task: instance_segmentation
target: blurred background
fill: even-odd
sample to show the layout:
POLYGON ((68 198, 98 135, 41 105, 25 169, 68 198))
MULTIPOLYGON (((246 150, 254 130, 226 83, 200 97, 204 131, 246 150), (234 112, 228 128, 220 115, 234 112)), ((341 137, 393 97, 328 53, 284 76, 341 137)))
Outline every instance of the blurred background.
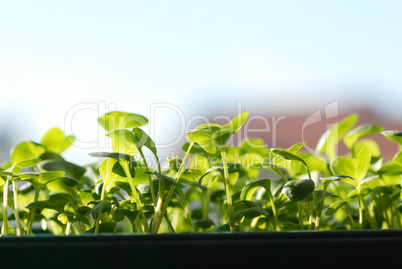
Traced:
MULTIPOLYGON (((326 126, 353 112, 361 114, 361 123, 377 123, 393 129, 401 129, 402 99, 402 5, 402 1, 339 0, 301 1, 276 0, 210 1, 167 0, 129 1, 71 0, 67 1, 41 0, 17 0, 0 2, 0 162, 8 159, 10 148, 15 144, 25 140, 40 142, 41 136, 54 125, 75 136, 78 143, 64 154, 68 160, 82 164, 91 160, 87 153, 104 149, 104 133, 99 127, 96 120, 101 115, 114 109, 141 114, 151 119, 151 124, 145 127, 160 149, 160 154, 166 156, 185 141, 184 132, 207 120, 222 122, 242 111, 248 110, 255 121, 249 126, 258 129, 248 135, 264 138, 268 146, 288 147, 302 138, 302 126, 308 117, 318 111, 326 121, 318 128, 306 128, 303 139, 309 138, 313 147, 326 126), (336 115, 328 120, 328 106, 336 115)), ((396 151, 396 145, 384 142, 386 150, 396 151)))

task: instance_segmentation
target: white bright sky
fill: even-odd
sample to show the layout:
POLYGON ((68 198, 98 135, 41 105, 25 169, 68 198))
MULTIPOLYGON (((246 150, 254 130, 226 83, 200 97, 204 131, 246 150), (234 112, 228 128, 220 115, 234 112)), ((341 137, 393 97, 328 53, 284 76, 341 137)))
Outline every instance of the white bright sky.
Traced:
MULTIPOLYGON (((242 107, 256 114, 268 115, 279 108, 301 108, 313 105, 318 109, 332 101, 339 100, 341 108, 365 103, 375 110, 396 115, 401 112, 402 66, 402 1, 338 0, 303 1, 271 0, 215 1, 169 0, 160 1, 42 0, 15 0, 0 2, 0 136, 7 144, 1 148, 3 160, 11 145, 24 140, 39 141, 42 134, 50 127, 69 128, 80 141, 93 141, 100 137, 96 119, 102 112, 102 106, 156 117, 154 138, 158 145, 171 130, 169 123, 177 114, 179 108, 186 117, 197 115, 237 114, 238 101, 242 100, 242 107), (158 113, 151 112, 151 104, 159 108, 158 113), (170 104, 170 108, 161 109, 161 103, 170 104), (70 111, 78 111, 73 118, 70 111), (73 120, 65 124, 65 118, 73 120)), ((68 153, 79 161, 87 160, 77 148, 68 153)))

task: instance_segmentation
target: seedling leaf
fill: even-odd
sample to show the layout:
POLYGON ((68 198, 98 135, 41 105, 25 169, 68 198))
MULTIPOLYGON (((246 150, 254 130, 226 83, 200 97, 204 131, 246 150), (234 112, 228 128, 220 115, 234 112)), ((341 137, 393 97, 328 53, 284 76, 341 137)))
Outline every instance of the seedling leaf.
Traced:
POLYGON ((73 136, 65 136, 64 132, 59 128, 55 127, 50 129, 43 135, 43 136, 41 140, 41 144, 45 146, 47 150, 47 151, 52 152, 59 154, 60 154, 66 150, 71 146, 75 139, 75 137, 73 136))
POLYGON ((113 151, 116 153, 122 153, 128 155, 135 156, 139 153, 136 143, 137 140, 134 135, 132 131, 122 129, 118 129, 111 132, 107 133, 107 136, 111 138, 113 151))
POLYGON ((200 219, 202 220, 197 220, 194 222, 194 226, 197 228, 205 229, 209 229, 211 227, 215 225, 215 223, 210 219, 200 219))
POLYGON ((271 182, 269 179, 262 179, 250 183, 245 186, 242 190, 240 195, 240 199, 247 200, 251 200, 253 193, 253 191, 251 191, 257 188, 257 187, 261 187, 270 192, 271 182))
POLYGON ((240 219, 244 217, 244 218, 248 219, 252 219, 256 217, 263 216, 267 216, 269 215, 268 212, 267 212, 261 208, 257 207, 252 207, 240 211, 235 214, 236 218, 240 219))
POLYGON ((334 215, 339 209, 344 207, 347 206, 347 202, 343 200, 341 201, 337 201, 331 204, 325 212, 325 215, 328 216, 334 215))
POLYGON ((109 132, 118 129, 127 129, 129 128, 142 126, 147 124, 148 123, 148 119, 142 115, 124 112, 119 111, 115 111, 106 114, 98 118, 99 123, 105 130, 109 132))
POLYGON ((18 144, 14 147, 11 149, 10 154, 12 163, 25 160, 27 159, 38 158, 46 151, 45 147, 43 145, 30 141, 26 141, 18 144))
POLYGON ((359 139, 364 136, 381 132, 383 129, 383 127, 377 125, 371 124, 364 124, 358 126, 350 131, 346 134, 343 140, 346 146, 351 150, 358 139, 359 139))
POLYGON ((223 126, 216 124, 204 124, 199 126, 192 132, 186 133, 186 137, 191 141, 197 143, 206 151, 211 154, 215 153, 219 150, 221 150, 226 147, 227 140, 243 126, 248 117, 248 111, 241 113, 235 117, 232 121, 227 124, 223 126))
POLYGON ((338 143, 344 136, 347 132, 351 130, 356 123, 358 119, 358 114, 351 114, 349 116, 337 123, 336 123, 321 136, 317 144, 316 150, 320 152, 328 155, 331 160, 336 157, 336 147, 338 143))
POLYGON ((356 187, 365 176, 367 172, 370 165, 371 158, 369 150, 366 148, 362 148, 357 155, 356 158, 348 158, 341 156, 336 158, 332 161, 330 165, 332 170, 334 174, 339 175, 346 175, 350 177, 356 180, 351 180, 347 178, 343 178, 344 181, 356 187))
POLYGON ((81 179, 81 177, 85 174, 86 170, 85 168, 72 163, 65 161, 61 161, 47 160, 39 163, 38 166, 41 169, 47 171, 64 171, 67 177, 68 176, 77 179, 81 179))
POLYGON ((402 131, 392 130, 387 130, 380 133, 383 135, 388 139, 397 143, 400 145, 402 145, 402 131))
POLYGON ((92 152, 94 153, 89 153, 90 156, 95 157, 113 158, 117 160, 122 160, 131 161, 133 160, 133 156, 121 153, 115 152, 92 152))
POLYGON ((289 200, 294 201, 300 201, 305 198, 311 193, 314 191, 315 186, 314 181, 313 181, 309 179, 302 179, 300 180, 292 180, 286 183, 285 184, 282 189, 281 193, 285 195, 289 200))

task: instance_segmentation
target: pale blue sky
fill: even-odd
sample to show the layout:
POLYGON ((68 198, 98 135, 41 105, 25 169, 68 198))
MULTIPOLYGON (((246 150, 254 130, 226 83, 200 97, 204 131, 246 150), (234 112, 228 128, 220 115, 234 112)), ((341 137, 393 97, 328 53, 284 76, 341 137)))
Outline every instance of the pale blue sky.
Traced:
MULTIPOLYGON (((318 107, 338 99, 342 108, 362 102, 387 112, 401 113, 402 65, 402 1, 371 1, 367 0, 323 1, 250 0, 238 1, 157 1, 149 0, 145 1, 29 0, 13 0, 0 2, 0 119, 2 136, 7 132, 10 136, 9 144, 28 139, 37 140, 51 126, 64 127, 66 115, 79 103, 97 104, 101 101, 115 105, 119 109, 151 116, 150 104, 169 103, 183 110, 184 115, 206 115, 210 112, 236 114, 237 101, 242 100, 243 107, 257 113, 268 115, 278 108, 302 108, 314 104, 318 107)), ((82 141, 98 138, 95 110, 87 110, 74 117, 73 131, 82 141)), ((170 117, 167 111, 157 119, 161 126, 170 117)), ((162 131, 154 138, 162 140, 166 131, 162 131)))

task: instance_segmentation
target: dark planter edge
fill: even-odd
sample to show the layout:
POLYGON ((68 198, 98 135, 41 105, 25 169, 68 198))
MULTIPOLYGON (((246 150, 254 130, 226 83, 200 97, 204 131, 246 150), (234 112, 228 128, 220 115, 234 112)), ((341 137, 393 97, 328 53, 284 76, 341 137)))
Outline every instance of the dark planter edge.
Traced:
POLYGON ((33 261, 41 261, 43 268, 70 268, 74 267, 83 268, 130 268, 141 266, 137 268, 180 268, 231 267, 235 268, 256 266, 263 267, 280 266, 284 268, 301 265, 325 264, 325 268, 336 268, 347 265, 369 266, 376 262, 381 262, 381 266, 395 266, 402 248, 402 230, 357 230, 355 231, 302 231, 268 232, 202 233, 163 234, 144 234, 117 235, 111 234, 68 236, 54 236, 44 235, 20 237, 6 237, 0 238, 0 251, 2 258, 10 262, 17 261, 19 267, 32 265, 33 261))

